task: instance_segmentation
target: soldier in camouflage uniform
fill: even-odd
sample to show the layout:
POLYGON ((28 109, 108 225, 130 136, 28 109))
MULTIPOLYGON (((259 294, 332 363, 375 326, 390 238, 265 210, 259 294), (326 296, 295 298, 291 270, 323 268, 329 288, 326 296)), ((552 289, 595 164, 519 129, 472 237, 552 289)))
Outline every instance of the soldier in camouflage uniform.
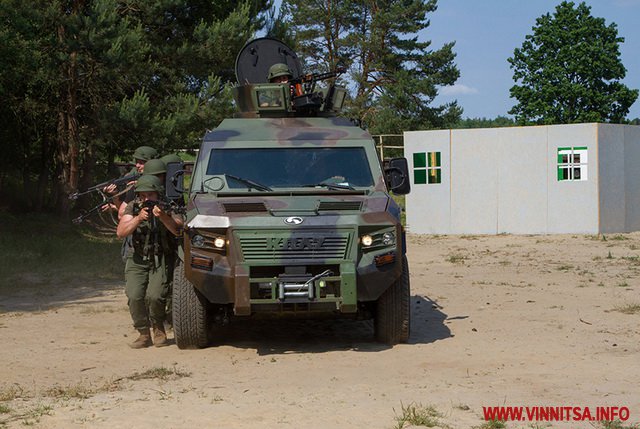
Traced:
POLYGON ((125 268, 126 288, 128 303, 134 326, 140 335, 130 346, 134 348, 142 348, 154 345, 159 347, 168 345, 166 334, 164 327, 166 301, 169 290, 169 266, 173 260, 175 236, 179 235, 182 225, 182 219, 178 216, 173 216, 162 209, 159 204, 164 191, 161 181, 158 177, 151 175, 143 175, 137 182, 135 190, 137 198, 128 204, 117 228, 117 234, 120 239, 132 234, 133 248, 128 256, 125 268), (151 337, 150 327, 153 327, 153 343, 151 337))
MULTIPOLYGON (((177 155, 170 154, 158 159, 152 159, 147 162, 144 168, 144 175, 153 175, 159 178, 163 184, 166 183, 166 162, 183 162, 177 155)), ((176 258, 179 239, 174 236, 174 244, 172 247, 173 250, 170 255, 167 255, 167 261, 169 285, 168 287, 166 305, 166 321, 170 326, 172 323, 172 281, 176 258)), ((184 207, 184 199, 182 198, 173 200, 169 200, 178 207, 184 207)))

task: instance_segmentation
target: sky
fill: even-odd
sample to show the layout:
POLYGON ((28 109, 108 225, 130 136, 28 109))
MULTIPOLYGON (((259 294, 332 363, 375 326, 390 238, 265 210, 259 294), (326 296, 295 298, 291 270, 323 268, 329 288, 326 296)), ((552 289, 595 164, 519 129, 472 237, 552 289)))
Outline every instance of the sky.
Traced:
MULTIPOLYGON (((448 42, 455 41, 456 62, 462 75, 454 87, 443 88, 437 102, 456 100, 464 108, 463 117, 482 117, 493 118, 499 115, 508 116, 507 112, 517 103, 509 95, 509 89, 514 85, 513 74, 506 59, 513 55, 514 48, 521 47, 526 35, 531 34, 537 18, 547 13, 553 13, 561 0, 438 0, 438 10, 430 15, 431 25, 420 36, 421 40, 431 40, 435 49, 448 42)), ((604 18, 607 25, 613 22, 617 24, 618 35, 625 38, 625 42, 620 45, 621 59, 628 72, 622 83, 633 89, 640 89, 640 0, 592 0, 586 2, 591 8, 592 16, 604 18)), ((640 117, 640 101, 636 100, 627 116, 631 119, 640 117)))
MULTIPOLYGON (((499 115, 511 117, 507 112, 514 106, 515 100, 510 98, 509 90, 514 84, 512 71, 507 61, 516 47, 521 47, 526 35, 531 34, 537 18, 547 13, 553 13, 561 0, 438 0, 438 10, 428 15, 431 25, 420 34, 419 38, 424 41, 431 40, 433 49, 437 49, 446 43, 455 41, 456 62, 461 75, 455 86, 442 88, 435 104, 456 100, 464 110, 462 117, 479 117, 494 118, 499 115)), ((604 18, 606 24, 616 23, 619 37, 625 37, 625 42, 620 45, 621 59, 627 70, 626 78, 621 82, 633 89, 640 89, 640 0, 586 0, 593 16, 604 18)), ((636 100, 628 115, 629 119, 640 118, 640 100, 636 100)))

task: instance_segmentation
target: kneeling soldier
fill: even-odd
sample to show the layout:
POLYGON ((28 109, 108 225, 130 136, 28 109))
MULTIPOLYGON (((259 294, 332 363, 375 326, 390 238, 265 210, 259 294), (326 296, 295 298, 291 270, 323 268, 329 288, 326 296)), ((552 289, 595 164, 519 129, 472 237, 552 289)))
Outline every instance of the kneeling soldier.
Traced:
POLYGON ((130 346, 134 348, 143 348, 152 345, 150 327, 153 327, 153 344, 158 347, 168 345, 164 327, 166 298, 169 292, 169 263, 173 250, 174 236, 178 235, 183 223, 181 217, 173 216, 162 209, 160 198, 165 191, 158 176, 144 175, 139 178, 135 188, 136 198, 128 204, 117 228, 117 237, 122 238, 132 234, 133 248, 128 256, 125 268, 126 292, 129 307, 134 326, 140 335, 130 346))

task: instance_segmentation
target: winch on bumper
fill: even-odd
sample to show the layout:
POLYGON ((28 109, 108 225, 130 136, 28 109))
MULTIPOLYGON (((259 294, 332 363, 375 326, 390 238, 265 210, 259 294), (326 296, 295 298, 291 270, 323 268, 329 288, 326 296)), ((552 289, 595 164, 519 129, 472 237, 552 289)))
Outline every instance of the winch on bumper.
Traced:
POLYGON ((259 229, 194 227, 187 229, 188 238, 185 242, 185 275, 210 302, 217 304, 233 304, 234 313, 239 316, 262 312, 357 313, 359 302, 377 300, 388 287, 395 282, 402 273, 402 261, 399 257, 402 238, 397 226, 369 226, 363 230, 356 227, 324 228, 320 227, 259 229))

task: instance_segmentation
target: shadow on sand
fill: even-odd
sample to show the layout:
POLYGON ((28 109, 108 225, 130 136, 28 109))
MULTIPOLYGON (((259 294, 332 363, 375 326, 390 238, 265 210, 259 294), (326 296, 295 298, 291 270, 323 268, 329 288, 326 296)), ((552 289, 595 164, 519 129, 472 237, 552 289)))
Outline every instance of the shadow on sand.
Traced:
MULTIPOLYGON (((273 320, 233 320, 229 326, 214 328, 213 341, 210 348, 222 345, 254 350, 260 355, 299 353, 316 353, 332 351, 344 351, 375 352, 390 349, 389 345, 379 343, 375 341, 372 321, 341 320, 330 319, 322 320, 277 319, 273 320)), ((408 344, 426 344, 451 337, 451 332, 444 322, 447 316, 435 302, 422 296, 411 296, 411 334, 408 344)))

